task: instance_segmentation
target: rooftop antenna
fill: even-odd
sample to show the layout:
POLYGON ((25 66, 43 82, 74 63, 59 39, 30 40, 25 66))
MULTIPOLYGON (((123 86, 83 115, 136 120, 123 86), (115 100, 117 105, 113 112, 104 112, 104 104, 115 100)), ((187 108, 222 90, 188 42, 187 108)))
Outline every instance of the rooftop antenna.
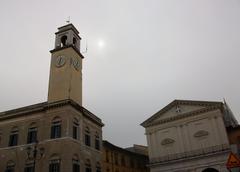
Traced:
POLYGON ((68 20, 67 18, 66 22, 68 25, 70 22, 70 16, 68 16, 68 20))
POLYGON ((85 51, 82 52, 82 54, 83 54, 87 53, 88 49, 88 42, 86 40, 86 47, 85 51))

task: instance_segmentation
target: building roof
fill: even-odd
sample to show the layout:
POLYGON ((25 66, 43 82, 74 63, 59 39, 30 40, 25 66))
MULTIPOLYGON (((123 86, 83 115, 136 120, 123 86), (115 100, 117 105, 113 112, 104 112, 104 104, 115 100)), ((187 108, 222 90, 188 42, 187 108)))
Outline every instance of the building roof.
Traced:
MULTIPOLYGON (((213 110, 216 109, 220 109, 223 114, 223 116, 224 122, 226 127, 231 127, 229 126, 236 127, 239 125, 238 122, 234 116, 232 112, 225 101, 224 102, 204 101, 185 100, 174 100, 166 106, 156 113, 142 123, 140 124, 144 127, 147 127, 152 125, 154 120, 155 121, 158 118, 163 114, 175 106, 182 105, 198 105, 203 106, 203 108, 192 113, 200 113, 213 110)), ((179 118, 175 118, 177 119, 181 119, 180 116, 179 118)), ((181 114, 181 116, 184 116, 184 114, 181 114)), ((188 113, 189 115, 189 112, 188 113)), ((155 123, 154 124, 155 126, 155 123)))
POLYGON ((49 102, 45 102, 32 105, 10 110, 4 112, 0 112, 0 120, 14 118, 25 115, 29 115, 33 113, 45 111, 50 109, 59 107, 67 105, 71 105, 73 107, 77 110, 81 112, 84 116, 97 124, 101 126, 104 126, 100 118, 99 118, 95 115, 85 108, 79 105, 75 102, 73 100, 67 99, 68 100, 63 100, 50 103, 49 102))
POLYGON ((125 148, 126 150, 137 153, 142 154, 148 156, 148 147, 147 146, 134 144, 132 147, 125 148))
POLYGON ((143 154, 135 152, 130 151, 126 149, 119 147, 105 140, 103 140, 103 147, 111 149, 116 151, 121 152, 125 154, 127 154, 131 156, 135 156, 147 158, 147 156, 143 154))

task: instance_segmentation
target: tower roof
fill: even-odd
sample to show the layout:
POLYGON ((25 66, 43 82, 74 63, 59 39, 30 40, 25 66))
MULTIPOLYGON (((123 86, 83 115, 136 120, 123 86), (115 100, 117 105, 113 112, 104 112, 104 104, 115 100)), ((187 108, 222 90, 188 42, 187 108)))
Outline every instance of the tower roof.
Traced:
POLYGON ((59 32, 60 32, 71 29, 74 30, 78 35, 79 33, 79 32, 76 28, 72 23, 65 25, 58 28, 59 32))

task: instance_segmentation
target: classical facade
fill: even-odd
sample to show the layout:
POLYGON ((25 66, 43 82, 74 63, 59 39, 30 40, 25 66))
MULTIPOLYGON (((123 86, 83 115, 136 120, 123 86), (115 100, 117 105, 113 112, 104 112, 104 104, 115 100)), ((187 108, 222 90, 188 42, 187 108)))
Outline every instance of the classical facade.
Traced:
POLYGON ((56 37, 54 49, 50 51, 52 55, 51 60, 48 98, 47 102, 37 104, 0 113, 0 172, 78 172, 83 171, 88 172, 94 171, 101 172, 101 167, 102 131, 103 124, 100 118, 99 118, 82 106, 82 60, 84 58, 80 52, 80 38, 78 31, 71 23, 62 27, 58 28, 58 32, 55 33, 56 37))
POLYGON ((138 152, 137 154, 134 150, 131 151, 127 150, 114 145, 107 141, 103 141, 103 157, 102 161, 103 167, 103 171, 108 172, 147 172, 149 171, 146 165, 148 164, 148 156, 147 156, 144 154, 138 152))
POLYGON ((238 126, 238 123, 231 112, 226 103, 218 102, 197 101, 175 100, 148 119, 141 124, 144 128, 145 127, 148 145, 150 162, 149 165, 151 172, 212 172, 216 171, 223 172, 228 171, 225 167, 230 150, 230 145, 226 128, 230 127, 234 128, 238 126))

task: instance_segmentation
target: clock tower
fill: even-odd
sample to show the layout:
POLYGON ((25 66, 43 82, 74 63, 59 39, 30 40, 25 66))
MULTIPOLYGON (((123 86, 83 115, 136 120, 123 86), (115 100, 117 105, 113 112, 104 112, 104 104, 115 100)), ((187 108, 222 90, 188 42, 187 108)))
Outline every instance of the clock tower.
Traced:
POLYGON ((81 106, 82 106, 82 62, 83 56, 80 52, 80 42, 81 38, 78 31, 73 24, 68 24, 57 29, 59 30, 54 34, 56 35, 55 42, 55 48, 49 52, 51 52, 51 57, 50 76, 49 81, 48 102, 54 102, 67 99, 71 99, 72 100, 81 106))

